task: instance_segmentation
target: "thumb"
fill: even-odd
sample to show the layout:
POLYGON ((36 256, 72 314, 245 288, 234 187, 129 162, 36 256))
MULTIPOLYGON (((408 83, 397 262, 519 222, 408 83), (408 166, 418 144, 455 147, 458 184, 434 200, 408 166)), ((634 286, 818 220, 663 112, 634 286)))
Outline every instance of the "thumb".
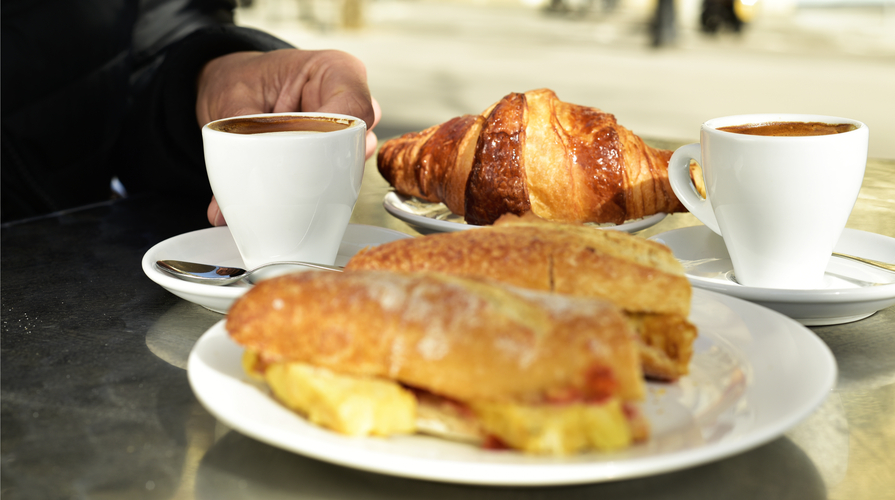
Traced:
POLYGON ((210 202, 209 206, 207 210, 207 217, 212 226, 223 226, 227 225, 222 213, 216 200, 214 196, 213 196, 210 202))

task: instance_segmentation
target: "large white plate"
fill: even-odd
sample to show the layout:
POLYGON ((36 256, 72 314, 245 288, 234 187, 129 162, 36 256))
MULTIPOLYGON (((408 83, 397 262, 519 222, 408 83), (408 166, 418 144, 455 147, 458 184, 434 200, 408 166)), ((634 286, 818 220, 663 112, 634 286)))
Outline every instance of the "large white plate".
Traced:
POLYGON ((782 315, 739 299, 695 289, 691 319, 700 328, 690 374, 674 384, 650 383, 644 409, 652 424, 651 440, 623 452, 607 454, 586 454, 563 458, 532 456, 510 451, 487 450, 419 435, 391 438, 350 438, 316 427, 272 399, 264 389, 250 382, 241 369, 242 348, 230 340, 221 321, 206 332, 193 347, 188 363, 189 381, 200 402, 222 423, 257 440, 313 458, 358 469, 411 478, 484 485, 553 485, 606 481, 656 474, 694 466, 744 451, 776 438, 807 416, 823 401, 835 384, 837 369, 832 353, 811 331, 782 315))
MULTIPOLYGON (((145 274, 153 281, 179 297, 220 313, 226 313, 233 302, 247 291, 251 285, 242 282, 227 286, 216 286, 187 282, 173 277, 156 269, 155 262, 159 260, 170 259, 236 267, 245 267, 228 227, 223 226, 199 230, 179 235, 160 242, 146 252, 142 260, 142 267, 145 274)), ((363 248, 412 237, 398 231, 367 225, 349 224, 341 243, 335 265, 345 265, 349 259, 363 248)))
MULTIPOLYGON (((667 245, 684 265, 687 277, 693 286, 730 295, 760 304, 789 316, 806 325, 826 325, 846 323, 863 319, 880 310, 895 304, 895 273, 842 258, 831 258, 826 270, 824 288, 812 290, 786 290, 743 286, 733 280, 733 266, 722 238, 704 226, 695 226, 662 233, 649 238, 667 245)), ((895 239, 882 235, 846 228, 835 248, 836 252, 887 262, 895 262, 895 239)))
MULTIPOLYGON (((471 229, 479 226, 467 224, 463 218, 454 214, 442 203, 431 203, 411 197, 407 197, 390 190, 385 197, 383 203, 385 210, 395 217, 425 232, 451 232, 471 229)), ((619 230, 632 233, 645 229, 661 222, 668 215, 663 212, 646 217, 628 221, 620 225, 610 224, 593 224, 594 227, 619 230)))

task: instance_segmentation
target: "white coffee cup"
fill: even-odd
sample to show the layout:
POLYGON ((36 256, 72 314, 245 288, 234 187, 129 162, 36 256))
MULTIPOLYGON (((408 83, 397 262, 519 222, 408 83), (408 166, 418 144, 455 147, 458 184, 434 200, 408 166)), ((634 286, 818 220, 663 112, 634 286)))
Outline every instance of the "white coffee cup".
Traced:
POLYGON ((249 269, 273 262, 302 261, 333 265, 358 196, 364 172, 366 124, 362 119, 344 115, 321 113, 280 113, 234 117, 209 123, 202 128, 206 166, 212 190, 245 264, 249 269))
POLYGON ((700 142, 684 146, 675 151, 669 163, 669 178, 673 191, 690 212, 708 227, 723 238, 733 264, 736 282, 749 287, 800 289, 821 288, 826 266, 856 201, 862 183, 867 157, 869 131, 866 125, 858 121, 838 117, 798 114, 753 114, 711 119, 701 126, 700 142), (797 136, 749 135, 720 130, 724 127, 785 122, 853 125, 853 130, 825 135, 797 136), (700 164, 705 180, 706 199, 697 194, 690 177, 690 159, 700 164))

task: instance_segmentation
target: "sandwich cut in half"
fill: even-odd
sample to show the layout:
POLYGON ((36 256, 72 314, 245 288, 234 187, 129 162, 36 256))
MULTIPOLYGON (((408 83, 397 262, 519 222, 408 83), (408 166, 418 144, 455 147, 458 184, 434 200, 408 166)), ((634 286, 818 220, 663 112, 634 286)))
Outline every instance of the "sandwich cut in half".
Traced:
POLYGON ((532 453, 557 455, 622 449, 648 437, 650 427, 638 408, 645 391, 635 335, 619 309, 607 300, 577 298, 509 287, 498 283, 433 273, 403 273, 379 271, 322 272, 310 271, 264 280, 238 300, 229 311, 226 326, 232 339, 246 348, 242 363, 249 375, 264 382, 278 401, 319 425, 344 434, 385 436, 420 432, 492 447, 506 447, 532 453))
POLYGON ((434 272, 496 280, 513 286, 562 294, 608 300, 622 309, 639 338, 639 348, 645 375, 651 379, 673 381, 688 373, 697 329, 688 321, 692 290, 681 265, 666 246, 620 231, 598 229, 581 224, 546 221, 529 212, 522 216, 504 215, 491 226, 396 241, 362 250, 348 262, 346 269, 387 270, 406 272, 434 272))

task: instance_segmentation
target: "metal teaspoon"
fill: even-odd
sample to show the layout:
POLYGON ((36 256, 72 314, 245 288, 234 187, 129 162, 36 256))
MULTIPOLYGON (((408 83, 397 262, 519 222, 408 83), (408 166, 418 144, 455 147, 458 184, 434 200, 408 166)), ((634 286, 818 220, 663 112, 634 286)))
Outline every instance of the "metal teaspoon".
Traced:
POLYGON ((833 252, 833 256, 842 258, 849 259, 873 266, 890 271, 895 272, 895 264, 888 263, 844 254, 835 252, 833 252))
POLYGON ((338 272, 342 271, 342 267, 294 261, 274 262, 263 265, 248 271, 240 268, 220 266, 175 260, 158 260, 155 265, 158 270, 180 279, 191 282, 210 285, 228 285, 247 278, 257 271, 271 266, 280 265, 296 266, 338 272))

